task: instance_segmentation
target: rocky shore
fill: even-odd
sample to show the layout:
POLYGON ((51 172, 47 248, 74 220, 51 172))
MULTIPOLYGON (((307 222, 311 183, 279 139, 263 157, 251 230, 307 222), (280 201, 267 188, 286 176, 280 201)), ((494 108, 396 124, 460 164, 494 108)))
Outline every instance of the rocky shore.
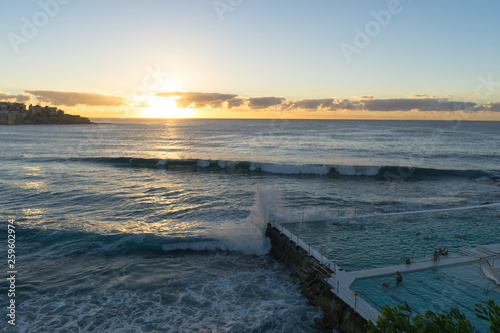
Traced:
POLYGON ((61 115, 47 115, 38 114, 34 115, 29 115, 24 118, 20 124, 96 124, 92 122, 87 118, 76 115, 63 114, 61 115))

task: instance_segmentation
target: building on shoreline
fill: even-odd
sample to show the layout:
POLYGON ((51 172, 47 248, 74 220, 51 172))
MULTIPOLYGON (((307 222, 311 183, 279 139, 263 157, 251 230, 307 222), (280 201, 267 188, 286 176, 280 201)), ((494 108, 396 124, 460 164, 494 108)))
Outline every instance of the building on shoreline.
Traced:
POLYGON ((27 109, 26 104, 22 103, 0 102, 0 125, 34 124, 92 124, 88 118, 77 115, 73 115, 65 114, 64 111, 54 107, 35 105, 30 104, 27 109))

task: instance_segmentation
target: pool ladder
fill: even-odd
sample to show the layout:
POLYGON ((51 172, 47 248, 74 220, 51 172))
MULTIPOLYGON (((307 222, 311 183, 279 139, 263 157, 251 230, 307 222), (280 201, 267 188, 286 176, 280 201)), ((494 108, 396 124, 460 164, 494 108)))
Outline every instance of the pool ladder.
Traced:
POLYGON ((489 283, 487 283, 485 287, 483 289, 483 293, 486 295, 490 294, 489 293, 489 283))

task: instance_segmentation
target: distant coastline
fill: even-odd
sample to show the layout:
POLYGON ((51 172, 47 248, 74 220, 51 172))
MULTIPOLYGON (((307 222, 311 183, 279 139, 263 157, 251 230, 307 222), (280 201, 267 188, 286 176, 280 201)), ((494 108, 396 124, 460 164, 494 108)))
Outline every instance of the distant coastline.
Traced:
POLYGON ((76 115, 65 114, 63 110, 54 107, 35 105, 36 106, 30 104, 28 108, 24 103, 0 102, 0 125, 40 124, 96 124, 87 118, 76 115))

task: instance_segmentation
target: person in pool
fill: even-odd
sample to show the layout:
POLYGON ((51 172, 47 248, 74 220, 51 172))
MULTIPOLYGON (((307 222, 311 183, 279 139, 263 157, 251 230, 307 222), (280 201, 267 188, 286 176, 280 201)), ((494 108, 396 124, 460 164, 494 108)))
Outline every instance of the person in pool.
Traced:
POLYGON ((447 255, 448 253, 448 251, 446 251, 446 248, 441 248, 441 246, 438 250, 439 254, 442 255, 447 255))
POLYGON ((440 261, 439 255, 438 255, 437 251, 435 251, 431 260, 434 261, 440 261))
POLYGON ((396 274, 396 280, 398 283, 403 281, 403 278, 399 271, 397 271, 396 274))

